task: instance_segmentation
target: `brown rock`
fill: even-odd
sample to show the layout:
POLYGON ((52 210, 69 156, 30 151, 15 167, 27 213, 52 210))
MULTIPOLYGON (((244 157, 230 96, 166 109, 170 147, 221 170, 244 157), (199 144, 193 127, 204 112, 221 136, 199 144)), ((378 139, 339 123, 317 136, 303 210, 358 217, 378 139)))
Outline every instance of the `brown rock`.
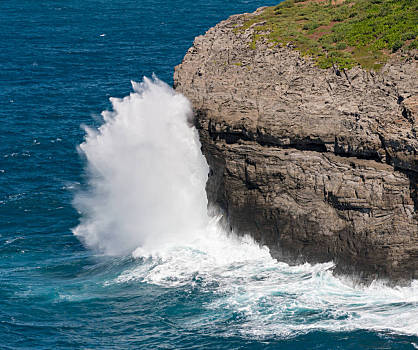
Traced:
POLYGON ((417 124, 418 102, 417 63, 413 55, 389 63, 378 73, 365 71, 359 67, 347 71, 318 69, 311 60, 303 57, 290 47, 271 47, 271 43, 259 41, 255 50, 250 48, 252 27, 243 32, 233 31, 243 20, 243 15, 236 15, 212 28, 203 36, 197 37, 180 65, 176 68, 174 78, 176 90, 184 94, 192 101, 203 150, 211 169, 207 190, 209 200, 223 211, 232 228, 242 233, 250 233, 259 241, 270 246, 273 256, 289 261, 326 261, 333 259, 337 264, 337 272, 357 272, 365 278, 386 277, 396 282, 418 277, 418 154, 417 124))

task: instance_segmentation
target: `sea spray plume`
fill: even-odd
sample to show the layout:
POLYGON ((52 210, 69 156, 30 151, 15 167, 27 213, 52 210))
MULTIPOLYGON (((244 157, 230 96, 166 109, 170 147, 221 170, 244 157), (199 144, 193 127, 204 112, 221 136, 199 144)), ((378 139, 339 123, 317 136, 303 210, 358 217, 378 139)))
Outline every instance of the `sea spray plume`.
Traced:
POLYGON ((104 124, 95 131, 87 127, 85 141, 78 147, 87 159, 88 190, 77 194, 74 201, 74 205, 82 215, 80 223, 73 231, 87 246, 111 255, 126 254, 141 246, 150 249, 172 242, 180 243, 207 225, 208 221, 205 187, 208 171, 208 166, 201 152, 197 131, 189 122, 192 117, 191 105, 185 97, 177 93, 163 82, 154 77, 152 79, 144 78, 142 83, 132 82, 134 92, 122 99, 110 98, 114 110, 102 112, 104 124))

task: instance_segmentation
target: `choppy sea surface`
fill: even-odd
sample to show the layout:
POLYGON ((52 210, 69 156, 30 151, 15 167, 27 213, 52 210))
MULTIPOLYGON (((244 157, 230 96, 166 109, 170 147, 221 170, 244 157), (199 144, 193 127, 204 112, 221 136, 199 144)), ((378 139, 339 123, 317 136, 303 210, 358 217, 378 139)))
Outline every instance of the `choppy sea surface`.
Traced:
POLYGON ((207 213, 204 187, 208 170, 195 129, 190 127, 191 107, 187 99, 171 90, 173 69, 181 60, 195 37, 229 15, 252 11, 261 6, 276 4, 269 0, 206 1, 108 0, 2 0, 0 7, 0 349, 402 349, 418 349, 418 281, 407 287, 390 288, 378 281, 367 287, 355 285, 349 280, 332 277, 333 263, 292 266, 273 260, 266 247, 260 247, 249 238, 227 235, 207 213))

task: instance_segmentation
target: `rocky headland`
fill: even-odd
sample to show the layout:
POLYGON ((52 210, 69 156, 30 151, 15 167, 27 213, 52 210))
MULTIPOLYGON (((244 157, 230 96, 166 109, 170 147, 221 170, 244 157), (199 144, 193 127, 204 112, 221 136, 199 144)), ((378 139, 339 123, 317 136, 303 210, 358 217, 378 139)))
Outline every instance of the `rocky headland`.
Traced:
POLYGON ((418 97, 417 50, 402 50, 390 55, 376 71, 356 63, 345 66, 338 61, 322 67, 314 56, 306 55, 292 41, 272 42, 262 14, 266 9, 262 8, 251 14, 235 15, 213 27, 205 35, 197 37, 180 65, 175 69, 174 80, 175 89, 188 97, 192 102, 203 151, 210 167, 207 191, 209 202, 221 209, 231 229, 241 233, 250 233, 258 241, 269 246, 274 257, 291 262, 320 262, 335 260, 337 273, 354 274, 368 280, 380 277, 399 283, 418 277, 418 142, 417 133, 418 97))

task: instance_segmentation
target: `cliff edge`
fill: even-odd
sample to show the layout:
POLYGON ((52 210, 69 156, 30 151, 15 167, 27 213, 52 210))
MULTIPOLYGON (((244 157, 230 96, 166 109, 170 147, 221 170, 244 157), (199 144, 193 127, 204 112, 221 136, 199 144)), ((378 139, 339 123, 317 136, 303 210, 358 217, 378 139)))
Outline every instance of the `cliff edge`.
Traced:
POLYGON ((175 89, 189 98, 194 106, 196 126, 199 132, 203 152, 210 167, 207 191, 209 202, 217 205, 223 212, 231 228, 241 233, 250 233, 260 242, 269 246, 273 256, 285 261, 300 262, 336 261, 336 273, 356 273, 368 280, 379 277, 398 282, 418 278, 418 146, 417 132, 418 94, 417 56, 414 50, 389 58, 377 73, 357 65, 347 68, 332 64, 330 68, 321 68, 315 59, 296 50, 293 43, 272 43, 268 36, 260 35, 259 26, 266 23, 254 21, 267 9, 263 8, 252 14, 236 15, 210 29, 205 35, 196 38, 181 64, 175 68, 174 81, 175 89))

